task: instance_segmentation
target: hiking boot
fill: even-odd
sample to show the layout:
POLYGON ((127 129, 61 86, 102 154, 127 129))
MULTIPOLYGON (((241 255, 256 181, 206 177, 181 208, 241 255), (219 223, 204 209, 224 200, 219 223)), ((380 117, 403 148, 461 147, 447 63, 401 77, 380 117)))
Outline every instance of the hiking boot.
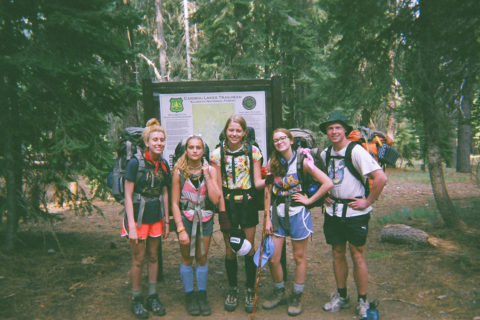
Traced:
POLYGON ((207 299, 207 295, 206 291, 202 290, 203 291, 198 291, 198 303, 200 310, 200 314, 203 316, 207 316, 211 314, 211 308, 209 304, 207 299))
POLYGON ((362 320, 366 320, 367 318, 367 311, 369 308, 369 302, 360 298, 356 309, 360 319, 362 320))
POLYGON ((197 316, 200 315, 200 308, 194 291, 186 293, 186 308, 188 313, 193 316, 197 316))
POLYGON ((248 313, 252 313, 253 311, 254 303, 254 299, 255 293, 254 289, 248 288, 247 287, 245 298, 245 311, 248 313))
POLYGON ((262 304, 263 309, 268 310, 270 310, 280 305, 282 305, 286 303, 285 290, 285 288, 274 288, 273 291, 266 301, 262 304))
POLYGON ((158 294, 153 294, 147 297, 146 309, 151 311, 154 315, 158 316, 162 316, 166 314, 166 311, 160 300, 158 296, 158 294))
POLYGON ((225 310, 231 312, 235 310, 238 304, 238 288, 236 287, 231 287, 229 290, 225 299, 224 306, 225 310))
POLYGON ((327 303, 323 306, 323 310, 329 312, 337 312, 341 309, 349 308, 350 306, 349 299, 348 295, 346 298, 342 298, 338 292, 336 292, 331 295, 331 301, 327 303))
POLYGON ((132 297, 132 312, 137 318, 142 319, 146 319, 149 317, 149 313, 148 312, 145 308, 143 301, 143 296, 139 295, 141 296, 132 297))
POLYGON ((289 299, 288 304, 287 314, 290 316, 296 316, 300 314, 301 314, 302 310, 301 303, 301 299, 302 293, 300 292, 294 292, 290 295, 289 299))

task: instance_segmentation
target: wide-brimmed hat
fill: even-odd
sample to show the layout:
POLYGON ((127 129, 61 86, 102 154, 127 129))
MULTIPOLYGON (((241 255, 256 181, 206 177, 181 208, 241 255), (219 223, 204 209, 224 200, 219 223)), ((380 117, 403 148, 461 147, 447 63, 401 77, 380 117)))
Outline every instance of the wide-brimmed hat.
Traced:
POLYGON ((257 266, 258 268, 260 260, 261 264, 262 269, 268 261, 272 258, 275 251, 275 248, 273 238, 269 235, 265 236, 264 244, 261 259, 260 256, 260 248, 258 248, 254 256, 254 262, 257 266))
POLYGON ((230 246, 232 249, 237 255, 244 256, 249 253, 252 247, 252 245, 245 237, 245 233, 243 230, 239 229, 235 229, 230 231, 230 246))
POLYGON ((333 112, 329 114, 328 119, 324 122, 320 124, 320 130, 324 133, 326 134, 326 130, 328 126, 335 123, 339 123, 344 127, 346 131, 346 135, 347 135, 354 129, 347 123, 349 122, 345 115, 344 115, 340 112, 333 112))

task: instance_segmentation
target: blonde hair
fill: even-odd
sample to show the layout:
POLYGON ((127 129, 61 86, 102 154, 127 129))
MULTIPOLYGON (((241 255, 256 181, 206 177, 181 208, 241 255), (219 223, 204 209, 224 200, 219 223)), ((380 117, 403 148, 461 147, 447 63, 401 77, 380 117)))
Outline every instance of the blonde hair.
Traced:
POLYGON ((142 134, 143 142, 144 140, 145 145, 147 145, 147 143, 152 132, 161 132, 164 134, 164 138, 166 138, 166 134, 165 130, 160 124, 159 120, 155 118, 151 118, 151 119, 147 121, 146 126, 142 134))
POLYGON ((202 138, 202 137, 195 135, 191 135, 193 136, 188 137, 186 141, 185 142, 185 148, 184 153, 180 156, 178 160, 174 166, 173 170, 179 170, 183 175, 185 179, 189 179, 192 174, 188 164, 187 150, 189 142, 194 139, 201 141, 203 153, 206 151, 205 150, 205 143, 202 138))

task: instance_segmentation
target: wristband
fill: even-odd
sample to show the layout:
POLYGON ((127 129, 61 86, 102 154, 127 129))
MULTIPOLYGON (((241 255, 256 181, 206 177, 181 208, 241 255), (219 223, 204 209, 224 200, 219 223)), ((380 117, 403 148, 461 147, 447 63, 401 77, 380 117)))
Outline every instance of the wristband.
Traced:
POLYGON ((185 227, 180 227, 182 228, 177 229, 177 233, 179 234, 183 231, 185 231, 185 227))

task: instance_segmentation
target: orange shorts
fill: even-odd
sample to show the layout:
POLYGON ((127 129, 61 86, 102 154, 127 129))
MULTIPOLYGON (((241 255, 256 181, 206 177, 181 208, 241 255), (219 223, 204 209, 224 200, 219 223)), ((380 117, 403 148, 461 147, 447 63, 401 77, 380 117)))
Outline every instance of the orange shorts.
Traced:
MULTIPOLYGON (((141 227, 139 229, 137 225, 136 226, 138 238, 138 239, 143 240, 147 239, 149 237, 156 238, 162 236, 164 232, 164 219, 163 219, 158 222, 156 222, 152 224, 142 223, 141 227)), ((125 219, 124 222, 122 226, 122 231, 121 236, 123 237, 127 237, 128 235, 128 231, 126 228, 125 223, 125 219)))

